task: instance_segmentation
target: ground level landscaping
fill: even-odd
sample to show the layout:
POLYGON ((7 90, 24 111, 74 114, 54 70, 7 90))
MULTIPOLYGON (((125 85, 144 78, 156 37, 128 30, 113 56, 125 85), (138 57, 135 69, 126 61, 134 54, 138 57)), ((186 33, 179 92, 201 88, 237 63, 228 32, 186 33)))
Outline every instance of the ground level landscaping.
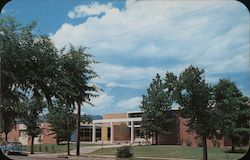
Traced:
MULTIPOLYGON (((175 145, 149 145, 147 146, 135 146, 131 148, 133 153, 135 157, 146 157, 165 158, 176 158, 197 159, 202 159, 202 147, 190 147, 175 145)), ((225 151, 229 150, 231 148, 209 148, 208 151, 208 159, 211 160, 223 160, 221 159, 233 160, 241 158, 244 154, 245 153, 226 153, 225 151)), ((105 148, 92 153, 95 155, 115 155, 116 153, 116 148, 105 148)), ((245 146, 245 152, 247 152, 247 148, 245 146)))

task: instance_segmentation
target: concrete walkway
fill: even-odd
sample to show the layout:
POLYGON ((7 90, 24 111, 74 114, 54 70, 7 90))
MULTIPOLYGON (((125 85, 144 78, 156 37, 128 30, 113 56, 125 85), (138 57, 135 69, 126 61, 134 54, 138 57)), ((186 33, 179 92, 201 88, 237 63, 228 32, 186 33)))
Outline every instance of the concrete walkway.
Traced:
MULTIPOLYGON (((124 144, 115 144, 111 145, 105 145, 101 146, 103 145, 97 146, 92 146, 80 147, 80 154, 83 155, 89 154, 94 152, 100 149, 105 148, 116 148, 124 146, 124 144)), ((71 153, 75 153, 74 154, 76 153, 76 149, 72 150, 71 149, 71 153)))

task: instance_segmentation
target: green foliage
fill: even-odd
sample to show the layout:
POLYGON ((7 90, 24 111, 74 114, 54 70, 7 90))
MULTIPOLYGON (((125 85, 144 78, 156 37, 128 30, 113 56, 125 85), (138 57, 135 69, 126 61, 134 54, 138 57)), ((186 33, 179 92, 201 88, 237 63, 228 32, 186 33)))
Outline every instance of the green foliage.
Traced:
POLYGON ((22 102, 20 118, 22 121, 27 127, 27 135, 31 136, 32 137, 36 137, 42 132, 42 128, 40 126, 41 122, 39 118, 39 116, 42 112, 46 105, 42 98, 43 97, 38 97, 32 96, 32 98, 30 99, 26 99, 22 102))
POLYGON ((117 148, 116 157, 119 158, 131 158, 133 155, 130 150, 130 146, 124 146, 117 148))
POLYGON ((190 66, 184 70, 180 75, 179 80, 177 86, 176 99, 179 104, 180 104, 181 108, 181 116, 185 118, 188 118, 187 124, 188 128, 188 131, 193 132, 193 131, 199 136, 203 136, 208 137, 214 133, 214 127, 212 122, 210 121, 214 118, 212 118, 212 107, 213 103, 211 102, 212 94, 212 89, 205 81, 204 77, 203 76, 204 72, 203 68, 202 70, 196 67, 190 66))
MULTIPOLYGON (((18 24, 14 18, 10 17, 0 19, 0 43, 1 71, 1 87, 0 97, 6 102, 11 102, 8 105, 14 108, 19 105, 21 97, 20 95, 35 95, 35 97, 39 97, 46 98, 48 105, 52 107, 52 97, 59 100, 68 106, 72 108, 76 102, 79 106, 85 102, 90 104, 90 98, 97 96, 98 88, 94 85, 90 85, 89 81, 97 76, 91 65, 96 62, 92 60, 92 56, 86 53, 87 49, 84 47, 74 48, 71 44, 69 49, 65 51, 65 49, 58 50, 47 35, 39 35, 35 34, 34 29, 37 23, 33 22, 27 25, 18 24)), ((37 122, 32 120, 36 119, 37 114, 41 110, 38 108, 34 108, 34 110, 25 108, 27 112, 34 112, 36 116, 25 117, 25 123, 29 124, 33 121, 32 128, 35 128, 37 122)), ((1 114, 4 114, 4 109, 9 108, 5 105, 1 105, 1 114)), ((37 127, 37 131, 33 130, 29 131, 29 134, 35 135, 39 132, 37 127)), ((1 129, 5 125, 1 119, 1 129)), ((7 125, 10 131, 13 125, 7 125)), ((13 124, 13 119, 7 123, 13 124)), ((14 114, 9 117, 17 117, 14 114)), ((11 114, 16 112, 7 112, 11 114)))
POLYGON ((248 98, 243 96, 241 92, 237 87, 235 83, 227 79, 220 79, 218 84, 214 86, 214 92, 216 104, 215 107, 215 113, 218 118, 217 125, 222 135, 230 137, 233 143, 233 146, 237 144, 239 145, 242 144, 248 144, 249 138, 250 129, 249 128, 249 122, 250 108, 248 104, 249 102, 248 98))
POLYGON ((187 119, 188 132, 195 132, 198 136, 202 138, 203 142, 203 158, 207 160, 207 149, 206 138, 210 138, 214 135, 216 128, 214 121, 216 120, 214 117, 212 112, 213 108, 212 93, 212 87, 205 82, 203 75, 205 71, 191 65, 187 68, 180 74, 176 89, 176 93, 175 96, 177 101, 181 107, 181 116, 187 119))
POLYGON ((87 48, 81 47, 77 49, 70 45, 70 49, 64 54, 61 56, 60 61, 60 72, 64 78, 59 84, 60 88, 58 88, 61 92, 62 93, 59 98, 62 98, 62 100, 65 100, 68 105, 74 105, 75 103, 82 104, 83 102, 91 104, 90 102, 90 98, 92 97, 96 97, 97 96, 96 91, 97 93, 98 89, 95 85, 91 85, 87 83, 93 78, 97 77, 97 74, 96 74, 91 66, 92 63, 96 63, 94 61, 90 59, 92 56, 86 53, 87 48))
POLYGON ((70 107, 69 107, 65 104, 62 103, 58 101, 54 101, 53 106, 50 106, 49 108, 49 112, 47 115, 47 121, 50 125, 50 130, 54 132, 59 139, 60 140, 69 140, 70 138, 71 133, 75 130, 76 126, 76 116, 74 113, 74 108, 70 107))
POLYGON ((165 84, 158 73, 147 90, 147 95, 143 95, 142 105, 140 107, 143 112, 142 117, 142 128, 144 129, 145 135, 148 138, 153 137, 155 134, 156 138, 156 144, 157 142, 157 134, 162 133, 168 133, 172 131, 169 128, 171 122, 173 121, 173 117, 171 113, 170 108, 173 102, 172 93, 173 95, 173 84, 171 83, 175 82, 176 78, 172 73, 167 73, 166 75, 165 82, 169 82, 165 84))

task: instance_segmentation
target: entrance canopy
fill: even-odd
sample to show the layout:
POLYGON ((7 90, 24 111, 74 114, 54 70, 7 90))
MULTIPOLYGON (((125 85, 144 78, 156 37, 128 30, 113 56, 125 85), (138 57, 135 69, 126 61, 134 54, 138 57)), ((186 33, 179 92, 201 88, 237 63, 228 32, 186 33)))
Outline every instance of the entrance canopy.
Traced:
POLYGON ((142 118, 140 117, 135 117, 133 118, 124 118, 112 119, 108 119, 94 120, 92 121, 93 127, 92 138, 93 136, 92 141, 95 142, 96 135, 95 130, 95 126, 96 124, 105 123, 110 123, 111 131, 111 137, 110 142, 112 145, 113 141, 113 137, 114 133, 112 132, 114 132, 113 127, 113 123, 118 122, 130 122, 130 126, 129 126, 131 129, 131 143, 135 142, 134 141, 134 122, 138 122, 142 121, 142 118))

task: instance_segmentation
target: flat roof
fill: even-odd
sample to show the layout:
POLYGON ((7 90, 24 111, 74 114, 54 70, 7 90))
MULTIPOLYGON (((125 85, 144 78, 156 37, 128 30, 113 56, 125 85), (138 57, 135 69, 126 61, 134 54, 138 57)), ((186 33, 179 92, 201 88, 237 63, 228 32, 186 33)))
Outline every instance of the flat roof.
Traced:
POLYGON ((136 117, 134 118, 125 118, 111 119, 106 119, 98 120, 94 120, 91 122, 95 124, 96 123, 101 123, 116 122, 130 122, 134 121, 132 122, 137 121, 142 121, 142 118, 140 117, 136 117))

